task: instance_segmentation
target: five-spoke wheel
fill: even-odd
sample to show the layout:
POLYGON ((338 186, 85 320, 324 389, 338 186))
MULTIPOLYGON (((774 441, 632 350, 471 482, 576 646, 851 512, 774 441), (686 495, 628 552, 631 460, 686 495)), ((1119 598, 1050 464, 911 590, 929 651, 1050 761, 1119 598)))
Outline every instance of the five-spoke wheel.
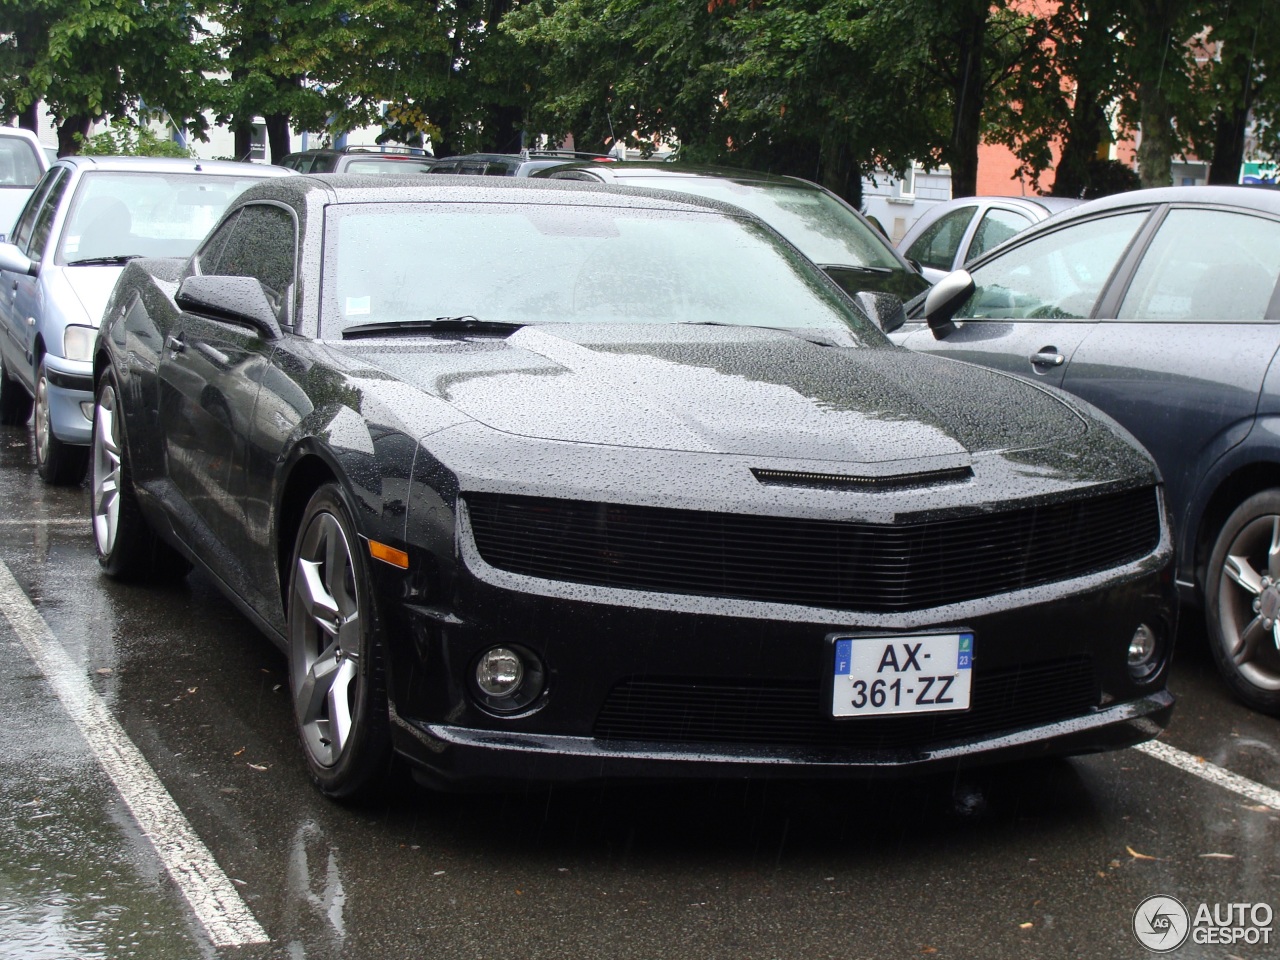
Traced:
POLYGON ((1214 657, 1228 684, 1241 699, 1257 709, 1280 714, 1280 490, 1255 494, 1236 509, 1224 524, 1211 557, 1206 588, 1207 621, 1214 657))
POLYGON ((49 378, 43 358, 37 369, 34 403, 35 410, 34 425, 37 469, 40 476, 48 483, 59 485, 72 485, 80 483, 84 477, 89 451, 83 446, 69 444, 59 439, 54 433, 50 408, 49 378))
POLYGON ((368 577, 345 499, 336 484, 326 484, 315 493, 307 507, 294 548, 287 612, 291 688, 298 728, 314 780, 323 791, 334 797, 350 797, 375 785, 385 771, 390 754, 386 692, 380 647, 376 639, 368 577))

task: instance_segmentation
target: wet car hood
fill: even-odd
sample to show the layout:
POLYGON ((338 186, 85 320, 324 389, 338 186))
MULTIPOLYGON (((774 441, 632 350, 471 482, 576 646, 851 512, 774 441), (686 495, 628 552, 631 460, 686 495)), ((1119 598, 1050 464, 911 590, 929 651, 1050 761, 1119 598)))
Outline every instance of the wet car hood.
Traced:
POLYGON ((528 326, 505 338, 484 337, 346 341, 341 348, 400 381, 446 401, 460 413, 495 430, 522 437, 613 446, 871 464, 942 457, 953 463, 984 452, 1026 450, 1067 442, 1089 431, 1086 419, 1056 396, 1015 378, 941 358, 912 353, 879 340, 868 346, 835 346, 768 329, 661 325, 611 326, 528 326))

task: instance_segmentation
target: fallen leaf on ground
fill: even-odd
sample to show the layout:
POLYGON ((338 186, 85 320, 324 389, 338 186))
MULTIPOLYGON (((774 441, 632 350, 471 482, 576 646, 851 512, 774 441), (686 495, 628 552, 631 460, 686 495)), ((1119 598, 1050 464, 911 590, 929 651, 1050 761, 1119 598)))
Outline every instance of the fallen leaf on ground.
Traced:
POLYGON ((1201 854, 1200 858, 1225 859, 1235 859, 1235 855, 1217 852, 1210 852, 1212 853, 1201 854))
POLYGON ((1272 808, 1265 804, 1259 804, 1257 805, 1244 805, 1244 809, 1254 812, 1271 812, 1272 808))
POLYGON ((104 667, 96 670, 97 675, 106 676, 110 675, 114 672, 112 668, 108 667, 104 667))
POLYGON ((1019 924, 1019 929, 1030 929, 1035 925, 1031 922, 1026 922, 1019 924))
POLYGON ((187 694, 195 694, 199 687, 187 687, 187 694))
POLYGON ((1157 860, 1160 858, 1153 856, 1140 853, 1136 851, 1130 846, 1126 846, 1126 850, 1134 859, 1147 860, 1157 860))
POLYGON ((246 765, 255 770, 260 771, 267 771, 269 766, 259 764, 249 763, 246 765))
POLYGON ((241 755, 246 751, 246 747, 242 747, 232 754, 237 757, 241 755))

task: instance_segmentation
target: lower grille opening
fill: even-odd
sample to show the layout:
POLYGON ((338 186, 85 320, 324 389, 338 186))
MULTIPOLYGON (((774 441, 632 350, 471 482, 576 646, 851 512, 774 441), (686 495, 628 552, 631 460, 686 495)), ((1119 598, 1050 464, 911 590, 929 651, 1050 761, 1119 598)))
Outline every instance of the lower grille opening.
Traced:
POLYGON ((865 750, 922 747, 1017 730, 1079 716, 1100 703, 1101 689, 1088 655, 983 672, 975 665, 970 709, 966 713, 858 718, 838 721, 826 716, 819 682, 634 678, 619 683, 611 692, 597 718, 594 733, 596 738, 688 744, 707 743, 764 746, 844 747, 865 750))

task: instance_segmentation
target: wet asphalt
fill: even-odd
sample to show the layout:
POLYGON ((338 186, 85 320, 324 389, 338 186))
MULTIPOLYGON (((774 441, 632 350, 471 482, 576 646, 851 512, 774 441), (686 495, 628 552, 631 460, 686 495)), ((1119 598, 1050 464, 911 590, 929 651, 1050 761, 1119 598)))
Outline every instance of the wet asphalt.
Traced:
MULTIPOLYGON (((0 427, 0 557, 71 660, 142 754, 270 939, 266 944, 216 948, 8 620, 0 617, 0 958, 65 958, 370 958, 636 958, 963 958, 1150 957, 1132 935, 1133 912, 1144 898, 1163 893, 1188 904, 1267 903, 1280 914, 1280 811, 1134 751, 899 782, 596 784, 548 789, 516 784, 504 794, 439 795, 399 780, 378 802, 351 808, 324 800, 310 785, 291 724, 282 655, 197 573, 175 587, 129 588, 100 577, 93 554, 85 489, 46 489, 35 476, 28 430, 0 427)), ((1280 789, 1280 722, 1237 705, 1217 680, 1201 631, 1185 620, 1171 687, 1180 700, 1165 741, 1271 789, 1280 789)), ((1270 944, 1185 944, 1169 957, 1247 959, 1280 956, 1275 921, 1270 944)))

